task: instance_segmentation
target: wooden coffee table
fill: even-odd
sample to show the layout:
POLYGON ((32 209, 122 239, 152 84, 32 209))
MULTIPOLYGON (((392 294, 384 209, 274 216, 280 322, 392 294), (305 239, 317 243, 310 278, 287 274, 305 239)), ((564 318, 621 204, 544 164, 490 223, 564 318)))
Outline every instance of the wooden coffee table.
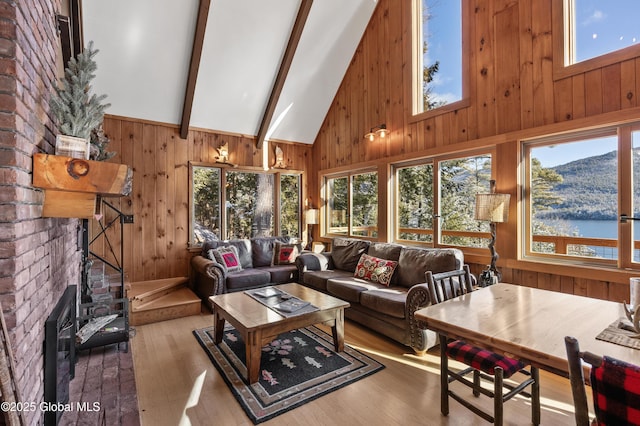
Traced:
POLYGON ((275 287, 301 299, 309 302, 320 309, 316 311, 293 316, 287 318, 259 302, 243 292, 237 292, 211 296, 210 299, 214 308, 215 320, 215 344, 221 343, 223 338, 225 321, 231 323, 242 336, 246 347, 246 354, 247 380, 250 385, 258 381, 260 370, 261 348, 282 333, 320 323, 331 326, 335 350, 339 352, 344 350, 344 309, 350 306, 348 302, 339 299, 295 283, 279 285, 275 287))

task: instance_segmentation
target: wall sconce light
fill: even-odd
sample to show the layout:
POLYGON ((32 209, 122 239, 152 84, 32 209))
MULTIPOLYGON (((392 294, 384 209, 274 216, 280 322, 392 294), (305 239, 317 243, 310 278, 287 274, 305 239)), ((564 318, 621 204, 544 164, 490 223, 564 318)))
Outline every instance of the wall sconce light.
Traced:
POLYGON ((386 124, 380 124, 379 126, 373 127, 371 128, 369 133, 365 134, 364 137, 370 141, 374 141, 375 137, 378 136, 381 138, 385 138, 388 131, 387 132, 386 124))
POLYGON ((496 223, 506 223, 508 220, 510 194, 501 194, 495 193, 495 180, 490 180, 490 194, 476 194, 475 219, 482 221, 490 221, 491 240, 488 246, 491 253, 491 263, 486 270, 481 273, 480 280, 482 286, 494 284, 501 280, 501 274, 496 267, 496 262, 499 257, 495 249, 496 231, 496 223))
POLYGON ((228 144, 226 141, 224 144, 217 148, 215 149, 218 151, 218 155, 216 158, 216 163, 225 164, 233 167, 237 167, 238 166, 229 162, 229 155, 228 144))

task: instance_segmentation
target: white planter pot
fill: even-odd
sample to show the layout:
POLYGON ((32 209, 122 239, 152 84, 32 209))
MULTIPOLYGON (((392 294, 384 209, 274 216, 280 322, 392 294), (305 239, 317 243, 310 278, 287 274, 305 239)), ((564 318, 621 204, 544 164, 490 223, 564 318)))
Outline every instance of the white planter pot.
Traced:
POLYGON ((81 138, 60 134, 56 136, 56 141, 55 154, 58 155, 84 159, 89 159, 90 151, 90 143, 89 139, 81 138))

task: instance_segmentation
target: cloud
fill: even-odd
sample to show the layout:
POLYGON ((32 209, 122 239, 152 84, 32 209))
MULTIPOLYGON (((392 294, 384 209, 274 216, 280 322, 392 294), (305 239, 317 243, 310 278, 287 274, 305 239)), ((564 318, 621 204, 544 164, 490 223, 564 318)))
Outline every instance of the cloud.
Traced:
POLYGON ((600 10, 595 10, 591 15, 581 22, 583 26, 587 26, 591 24, 603 21, 607 16, 605 13, 600 10))

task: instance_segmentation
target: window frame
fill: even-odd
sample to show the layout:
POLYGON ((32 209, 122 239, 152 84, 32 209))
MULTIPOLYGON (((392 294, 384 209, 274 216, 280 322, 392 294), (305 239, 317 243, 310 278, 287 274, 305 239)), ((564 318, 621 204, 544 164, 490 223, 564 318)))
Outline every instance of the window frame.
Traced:
POLYGON ((321 192, 323 202, 320 211, 320 234, 322 238, 356 238, 365 240, 376 241, 380 235, 380 207, 381 201, 379 196, 380 192, 380 171, 375 167, 369 167, 350 171, 330 173, 320 175, 321 192), (377 181, 378 203, 377 201, 378 211, 377 213, 378 221, 376 228, 377 237, 373 237, 358 235, 352 233, 352 222, 351 215, 352 211, 353 193, 352 182, 354 176, 365 174, 372 173, 376 174, 378 181, 377 181), (333 179, 337 179, 341 178, 347 178, 347 234, 329 233, 329 216, 330 211, 328 207, 329 200, 328 193, 328 180, 333 179))
POLYGON ((518 195, 521 207, 519 221, 520 232, 522 236, 518 249, 518 259, 524 261, 582 266, 616 267, 620 269, 629 268, 639 269, 640 262, 633 262, 634 239, 633 234, 633 223, 624 224, 620 223, 619 218, 622 213, 632 216, 632 206, 633 195, 632 190, 632 147, 631 134, 635 131, 640 131, 640 122, 608 125, 586 130, 580 129, 565 133, 520 140, 521 162, 521 189, 518 195), (589 139, 608 136, 617 135, 617 209, 616 213, 617 221, 617 259, 593 258, 560 254, 550 254, 532 251, 531 247, 533 239, 530 196, 531 192, 530 180, 531 172, 531 147, 542 146, 574 142, 584 139, 589 139))
POLYGON ((462 99, 428 111, 422 111, 422 75, 423 71, 422 48, 422 0, 412 0, 408 11, 407 22, 411 22, 411 37, 408 43, 408 56, 411 60, 411 66, 406 68, 406 77, 411 83, 407 88, 408 92, 406 99, 410 99, 411 103, 406 103, 407 107, 406 114, 410 123, 419 121, 469 106, 471 105, 470 95, 471 91, 470 85, 472 80, 470 76, 471 36, 475 32, 475 27, 472 10, 471 0, 461 0, 461 25, 462 33, 461 37, 462 73, 462 99))
POLYGON ((574 9, 573 0, 560 0, 552 2, 552 35, 558 35, 553 37, 553 81, 562 79, 632 59, 637 58, 640 54, 640 43, 610 52, 599 56, 575 63, 570 63, 572 45, 572 40, 574 23, 572 13, 574 9))
POLYGON ((226 211, 224 207, 227 199, 226 194, 226 190, 227 172, 235 172, 274 175, 274 185, 272 205, 273 209, 273 235, 277 236, 281 235, 282 230, 280 218, 281 206, 280 200, 281 190, 281 175, 298 175, 299 179, 298 198, 298 227, 300 235, 290 237, 301 239, 305 231, 303 227, 303 202, 304 172, 299 170, 281 169, 275 169, 266 171, 262 168, 242 167, 231 167, 215 163, 210 163, 189 161, 188 179, 189 187, 189 228, 188 245, 190 248, 195 247, 199 247, 203 244, 195 241, 194 234, 194 223, 195 217, 193 177, 194 168, 212 168, 220 170, 219 195, 220 227, 220 240, 225 240, 225 236, 227 231, 227 218, 226 211))
MULTIPOLYGON (((440 162, 488 155, 491 159, 491 179, 495 179, 496 169, 496 151, 494 147, 477 149, 427 157, 406 161, 391 164, 391 190, 390 229, 390 241, 405 245, 417 245, 438 248, 442 247, 449 248, 458 248, 465 251, 466 255, 486 255, 486 246, 478 247, 447 244, 442 242, 441 195, 441 189, 440 162), (399 238, 398 208, 399 202, 398 171, 402 168, 430 164, 434 174, 432 178, 433 186, 433 209, 432 242, 408 240, 399 238)), ((464 231, 476 234, 478 238, 490 240, 490 231, 464 231)))

